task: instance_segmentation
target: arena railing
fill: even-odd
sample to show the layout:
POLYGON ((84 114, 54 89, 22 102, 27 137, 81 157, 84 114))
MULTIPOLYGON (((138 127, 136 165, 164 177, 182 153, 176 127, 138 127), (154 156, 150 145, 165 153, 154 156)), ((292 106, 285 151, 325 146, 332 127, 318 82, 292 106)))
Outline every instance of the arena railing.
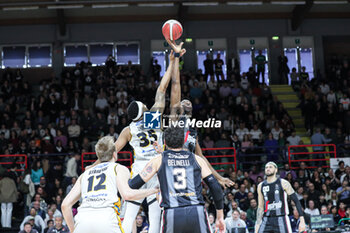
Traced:
POLYGON ((241 147, 237 149, 238 165, 241 170, 247 170, 244 168, 249 168, 254 165, 263 166, 269 159, 273 158, 273 161, 277 163, 285 163, 288 161, 287 152, 287 148, 284 146, 251 146, 249 147, 241 147))
MULTIPOLYGON (((204 152, 212 152, 217 153, 217 151, 229 151, 228 154, 213 154, 209 153, 208 155, 203 155, 207 158, 212 166, 223 165, 233 165, 235 171, 237 171, 237 166, 236 149, 233 147, 222 147, 220 148, 204 148, 200 149, 205 153, 202 154, 207 154, 204 152), (227 158, 228 161, 224 162, 223 161, 219 162, 210 162, 210 160, 214 160, 213 159, 217 160, 217 158, 220 158, 219 160, 223 160, 222 158, 227 158), (233 153, 230 152, 232 151, 233 153)), ((226 170, 222 169, 218 169, 217 171, 219 172, 223 172, 226 170)))
POLYGON ((322 164, 322 162, 329 163, 331 154, 336 158, 337 158, 337 146, 334 144, 312 144, 310 145, 292 145, 288 147, 288 157, 289 165, 291 169, 297 169, 301 167, 297 167, 291 165, 293 164, 291 163, 302 162, 308 163, 313 162, 313 166, 308 166, 305 168, 317 168, 316 164, 317 162, 321 162, 320 166, 323 168, 328 168, 331 166, 322 164), (310 158, 296 159, 292 157, 299 156, 301 155, 307 156, 318 155, 323 155, 324 158, 310 158), (307 150, 307 147, 322 147, 325 149, 322 151, 311 151, 311 152, 307 150), (303 147, 305 151, 300 151, 301 150, 303 150, 303 147), (326 156, 329 157, 329 158, 326 158, 326 156), (297 149, 293 149, 293 148, 297 148, 297 149))
POLYGON ((16 154, 12 155, 0 155, 0 158, 9 158, 13 157, 14 158, 23 157, 24 159, 24 161, 3 161, 5 162, 1 161, 0 164, 3 165, 1 164, 8 165, 12 165, 13 163, 18 164, 24 164, 25 166, 25 168, 20 169, 16 169, 16 171, 25 171, 25 170, 28 166, 28 156, 25 154, 16 154))
MULTIPOLYGON (((236 152, 235 148, 231 147, 226 147, 224 148, 201 148, 205 155, 207 151, 208 152, 206 156, 204 157, 208 158, 210 163, 214 166, 221 165, 232 165, 236 171, 237 169, 237 165, 236 152), (210 159, 211 160, 216 158, 228 158, 228 162, 210 162, 210 159), (229 153, 225 154, 214 154, 218 152, 216 151, 229 151, 229 153), (214 152, 212 153, 209 152, 214 152)), ((96 155, 96 153, 94 152, 87 152, 81 154, 81 161, 82 171, 86 170, 85 169, 85 165, 89 163, 90 164, 96 161, 96 159, 86 159, 86 156, 91 155, 96 155)), ((118 158, 118 162, 128 162, 127 167, 130 168, 133 162, 133 157, 131 152, 129 151, 122 151, 117 154, 124 154, 129 155, 129 158, 118 158)), ((216 171, 221 172, 226 171, 223 169, 219 169, 216 171)))
MULTIPOLYGON (((118 152, 118 161, 119 162, 125 162, 130 163, 126 166, 129 168, 130 168, 133 162, 133 157, 131 152, 129 151, 122 151, 118 152), (124 158, 124 157, 128 157, 129 158, 124 158), (122 155, 127 155, 128 156, 125 156, 122 155), (120 155, 121 155, 123 156, 119 156, 120 155)), ((95 162, 97 160, 95 159, 85 159, 85 156, 88 155, 96 155, 96 152, 86 152, 81 154, 81 161, 82 171, 86 170, 85 169, 85 164, 87 163, 91 164, 95 162)))

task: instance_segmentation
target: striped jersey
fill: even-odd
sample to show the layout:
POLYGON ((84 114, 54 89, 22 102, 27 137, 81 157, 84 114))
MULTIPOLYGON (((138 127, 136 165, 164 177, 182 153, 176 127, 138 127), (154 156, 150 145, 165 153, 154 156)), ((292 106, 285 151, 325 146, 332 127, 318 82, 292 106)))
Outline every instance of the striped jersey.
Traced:
POLYGON ((268 183, 265 179, 262 184, 261 187, 261 191, 263 195, 264 199, 264 216, 271 217, 288 215, 289 213, 288 205, 287 200, 287 194, 283 188, 282 183, 280 178, 279 179, 278 177, 276 181, 272 183, 268 183))
POLYGON ((179 151, 167 150, 162 153, 162 162, 158 174, 162 198, 161 207, 168 208, 173 208, 194 205, 204 205, 204 202, 202 194, 202 187, 201 168, 195 158, 195 154, 185 150, 179 151))
POLYGON ((184 122, 186 127, 184 127, 184 148, 188 149, 190 152, 195 153, 196 142, 197 138, 197 130, 194 128, 189 126, 188 128, 186 125, 186 121, 190 121, 191 120, 189 117, 183 116, 178 120, 184 122))

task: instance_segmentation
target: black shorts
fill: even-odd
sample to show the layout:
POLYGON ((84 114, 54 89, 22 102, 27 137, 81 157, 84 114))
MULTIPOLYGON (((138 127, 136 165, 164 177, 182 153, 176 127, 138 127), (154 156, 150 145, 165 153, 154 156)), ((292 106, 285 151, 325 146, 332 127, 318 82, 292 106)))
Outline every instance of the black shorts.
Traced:
POLYGON ((289 218, 286 214, 285 216, 267 217, 265 216, 263 217, 261 225, 260 225, 258 233, 292 233, 292 230, 289 218))
POLYGON ((205 206, 197 205, 195 206, 190 206, 174 208, 164 209, 162 216, 161 233, 211 233, 210 227, 207 214, 204 207, 205 206))

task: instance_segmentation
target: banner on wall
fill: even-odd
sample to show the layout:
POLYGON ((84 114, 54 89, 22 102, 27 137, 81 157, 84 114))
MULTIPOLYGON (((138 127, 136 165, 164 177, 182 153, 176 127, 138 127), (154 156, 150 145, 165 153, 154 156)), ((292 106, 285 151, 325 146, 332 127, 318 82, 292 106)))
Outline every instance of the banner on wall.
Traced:
POLYGON ((350 157, 346 157, 348 158, 331 158, 330 161, 330 165, 331 169, 335 170, 334 171, 338 169, 339 167, 338 165, 340 161, 343 161, 345 165, 345 167, 348 166, 350 166, 350 157))

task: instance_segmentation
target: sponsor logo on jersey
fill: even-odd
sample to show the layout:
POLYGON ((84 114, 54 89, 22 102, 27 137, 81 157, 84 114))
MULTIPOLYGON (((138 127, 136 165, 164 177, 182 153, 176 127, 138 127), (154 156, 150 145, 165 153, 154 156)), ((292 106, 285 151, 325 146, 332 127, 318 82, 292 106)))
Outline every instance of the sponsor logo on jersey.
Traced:
POLYGON ((187 193, 182 192, 180 193, 176 193, 170 192, 170 194, 169 192, 170 196, 177 197, 182 196, 191 197, 189 196, 194 196, 197 195, 193 192, 187 193))
POLYGON ((267 204, 267 210, 276 210, 282 208, 282 202, 280 201, 276 203, 277 202, 275 202, 267 204))

